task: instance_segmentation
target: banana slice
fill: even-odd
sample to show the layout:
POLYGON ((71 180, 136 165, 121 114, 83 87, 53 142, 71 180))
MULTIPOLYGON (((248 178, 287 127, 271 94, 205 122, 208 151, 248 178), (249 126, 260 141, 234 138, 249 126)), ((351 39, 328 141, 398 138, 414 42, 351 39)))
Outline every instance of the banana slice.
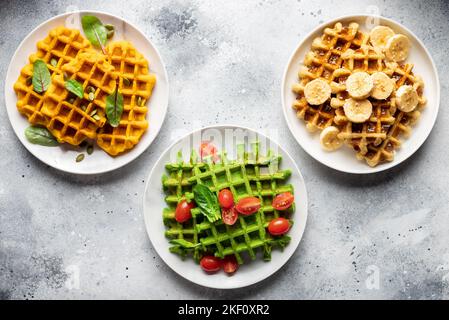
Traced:
POLYGON ((366 99, 364 100, 357 100, 350 98, 345 101, 344 107, 343 105, 344 112, 346 116, 351 122, 356 123, 362 123, 366 121, 370 118, 372 111, 372 105, 370 101, 366 99))
POLYGON ((396 91, 396 95, 395 100, 398 109, 404 112, 411 112, 415 110, 419 102, 419 98, 417 93, 416 91, 412 86, 408 85, 403 85, 396 91))
POLYGON ((325 81, 320 79, 315 79, 306 84, 304 90, 304 94, 307 101, 310 105, 321 105, 329 99, 331 95, 331 88, 329 84, 325 81))
POLYGON ((370 41, 373 46, 381 49, 384 50, 386 46, 389 39, 395 35, 394 31, 390 28, 385 26, 377 26, 371 30, 370 35, 370 41))
POLYGON ((333 151, 339 149, 342 145, 343 144, 342 140, 337 137, 340 132, 337 128, 333 126, 329 126, 322 131, 320 135, 320 143, 323 149, 327 151, 333 151))
POLYGON ((373 81, 369 74, 365 72, 356 72, 349 76, 346 82, 346 87, 349 94, 352 98, 357 99, 366 99, 370 94, 374 86, 373 81))
POLYGON ((385 50, 385 54, 387 58, 392 61, 399 62, 406 60, 409 54, 410 49, 411 45, 410 40, 406 36, 401 34, 397 34, 390 38, 387 43, 385 50))
POLYGON ((371 97, 372 97, 378 100, 384 100, 388 98, 394 90, 395 84, 394 80, 389 77, 389 76, 382 72, 376 72, 371 75, 371 77, 373 81, 374 87, 371 93, 371 97))

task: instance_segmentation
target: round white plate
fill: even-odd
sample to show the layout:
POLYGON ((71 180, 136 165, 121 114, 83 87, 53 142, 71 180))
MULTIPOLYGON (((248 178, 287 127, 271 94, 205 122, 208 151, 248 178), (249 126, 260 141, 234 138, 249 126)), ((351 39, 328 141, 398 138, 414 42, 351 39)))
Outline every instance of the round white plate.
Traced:
POLYGON ((166 115, 168 104, 168 96, 169 90, 167 73, 163 62, 157 50, 148 38, 134 26, 121 18, 103 12, 87 11, 81 11, 72 13, 66 13, 47 20, 32 31, 22 42, 12 57, 7 73, 5 84, 5 98, 8 115, 12 126, 17 136, 22 143, 32 154, 45 163, 57 169, 67 172, 78 174, 96 174, 111 171, 125 165, 133 160, 146 150, 155 138, 160 130, 166 115), (149 128, 140 141, 133 149, 126 153, 113 158, 96 146, 93 155, 87 155, 83 161, 76 163, 74 158, 84 149, 67 146, 49 147, 34 145, 28 142, 24 135, 24 131, 29 125, 27 119, 20 114, 16 107, 17 98, 13 86, 19 75, 21 68, 28 63, 28 56, 36 51, 36 43, 47 36, 50 30, 58 26, 64 25, 70 28, 78 29, 82 32, 80 17, 85 14, 91 14, 97 16, 104 24, 109 23, 114 25, 117 30, 111 42, 125 39, 131 41, 137 49, 146 57, 150 65, 150 72, 156 75, 157 79, 151 98, 147 105, 149 109, 147 117, 149 124, 149 128))
POLYGON ((376 17, 365 15, 339 17, 323 24, 314 29, 300 44, 293 53, 285 69, 281 90, 283 112, 289 128, 296 140, 306 152, 318 161, 327 166, 343 172, 359 174, 367 174, 382 171, 396 166, 411 156, 424 142, 432 130, 438 113, 440 98, 440 85, 436 67, 429 53, 421 41, 408 29, 396 22, 382 17, 376 17), (404 140, 401 148, 396 151, 395 158, 392 162, 381 164, 373 168, 369 167, 364 161, 357 160, 354 151, 346 146, 334 152, 327 152, 322 149, 319 142, 319 133, 308 133, 303 120, 296 117, 295 111, 292 107, 295 97, 291 89, 294 83, 298 82, 298 74, 305 55, 310 49, 313 39, 321 35, 324 28, 328 26, 332 26, 339 21, 346 23, 354 21, 358 23, 363 31, 369 31, 375 19, 379 19, 379 23, 390 27, 397 33, 406 34, 412 42, 411 52, 407 62, 415 64, 414 73, 422 76, 425 84, 424 94, 428 100, 427 105, 423 112, 419 121, 413 129, 410 137, 404 140))
POLYGON ((307 194, 304 180, 294 161, 288 153, 267 137, 250 129, 233 126, 222 125, 205 128, 191 133, 170 146, 160 157, 154 166, 147 180, 143 206, 144 210, 144 217, 147 231, 154 248, 167 265, 181 276, 197 284, 207 287, 223 289, 239 288, 254 284, 268 277, 281 268, 289 259, 295 251, 302 237, 305 228, 307 217, 307 194), (221 150, 227 150, 229 158, 233 158, 236 150, 235 143, 243 141, 247 142, 256 141, 257 137, 261 144, 261 152, 271 149, 282 156, 282 160, 280 164, 280 169, 292 169, 292 176, 287 181, 293 185, 295 194, 296 210, 292 217, 295 222, 288 234, 292 239, 288 246, 282 251, 278 249, 273 249, 271 262, 264 262, 261 258, 240 266, 239 270, 232 276, 227 276, 223 271, 209 276, 190 258, 183 260, 177 255, 169 252, 169 243, 164 234, 166 228, 163 223, 162 212, 166 206, 165 199, 165 194, 162 188, 161 178, 166 171, 165 164, 176 160, 176 154, 179 150, 183 150, 184 159, 188 160, 191 149, 198 150, 201 141, 212 141, 221 150), (226 139, 225 146, 221 141, 226 139), (232 138, 235 133, 236 138, 232 138))

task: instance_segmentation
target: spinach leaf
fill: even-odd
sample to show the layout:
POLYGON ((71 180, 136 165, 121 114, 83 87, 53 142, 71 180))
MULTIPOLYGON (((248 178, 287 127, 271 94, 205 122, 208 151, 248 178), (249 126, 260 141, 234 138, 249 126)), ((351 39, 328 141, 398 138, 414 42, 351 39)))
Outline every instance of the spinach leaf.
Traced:
POLYGON ((121 117, 123 110, 123 97, 121 93, 120 93, 117 88, 114 93, 110 95, 106 98, 106 108, 105 110, 107 118, 109 123, 112 127, 116 127, 119 125, 121 117))
POLYGON ((41 93, 46 91, 50 85, 51 79, 50 73, 47 66, 45 62, 41 60, 36 60, 33 64, 33 75, 32 80, 33 88, 36 92, 41 93))
POLYGON ((91 43, 95 46, 100 48, 104 51, 104 46, 106 42, 107 38, 107 30, 100 20, 96 16, 88 15, 84 15, 81 20, 83 29, 86 36, 91 43))
POLYGON ((73 79, 72 79, 65 81, 65 88, 70 92, 82 99, 84 94, 84 90, 82 84, 80 84, 77 80, 73 79))
POLYGON ((59 145, 58 141, 56 139, 46 128, 37 126, 31 126, 25 129, 25 136, 29 142, 30 142, 34 144, 45 146, 55 146, 59 145))
POLYGON ((197 205, 201 210, 202 214, 206 216, 210 223, 217 221, 221 218, 220 209, 218 202, 217 196, 206 186, 201 184, 197 184, 193 189, 194 199, 197 205))

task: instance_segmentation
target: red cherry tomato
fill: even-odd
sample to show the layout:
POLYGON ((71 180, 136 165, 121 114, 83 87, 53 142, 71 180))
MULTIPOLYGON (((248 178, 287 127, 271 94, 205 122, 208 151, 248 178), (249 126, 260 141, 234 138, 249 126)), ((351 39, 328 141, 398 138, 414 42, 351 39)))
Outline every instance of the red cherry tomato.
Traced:
POLYGON ((192 200, 189 204, 186 200, 181 200, 183 201, 179 202, 176 208, 175 214, 175 218, 177 222, 182 223, 188 220, 192 217, 191 213, 191 209, 195 207, 195 206, 192 200))
POLYGON ((230 275, 236 272, 239 266, 237 261, 234 255, 230 256, 226 256, 223 260, 222 265, 223 263, 223 268, 224 272, 230 275))
POLYGON ((214 256, 204 256, 200 261, 200 265, 202 269, 206 272, 211 273, 219 271, 221 267, 221 260, 218 258, 214 256))
POLYGON ((222 208, 222 219, 225 224, 230 225, 234 225, 237 220, 238 216, 238 212, 236 211, 234 206, 229 209, 222 208))
POLYGON ((261 202, 259 198, 253 197, 242 198, 236 205, 236 210, 240 213, 244 215, 250 215, 256 212, 260 209, 261 205, 261 202))
POLYGON ((208 156, 212 156, 213 161, 217 161, 218 160, 217 151, 218 153, 217 149, 211 142, 207 141, 203 141, 200 146, 200 155, 201 159, 208 156))
POLYGON ((273 199, 272 206, 277 210, 285 210, 289 208, 292 204, 294 201, 294 195, 289 192, 285 192, 280 194, 279 194, 273 199))
POLYGON ((227 209, 231 208, 234 204, 234 201, 232 192, 228 189, 224 189, 220 191, 218 195, 218 199, 221 207, 227 209))
POLYGON ((275 236, 282 235, 288 232, 290 228, 290 224, 288 220, 284 218, 276 218, 271 221, 268 226, 268 230, 270 234, 275 236))

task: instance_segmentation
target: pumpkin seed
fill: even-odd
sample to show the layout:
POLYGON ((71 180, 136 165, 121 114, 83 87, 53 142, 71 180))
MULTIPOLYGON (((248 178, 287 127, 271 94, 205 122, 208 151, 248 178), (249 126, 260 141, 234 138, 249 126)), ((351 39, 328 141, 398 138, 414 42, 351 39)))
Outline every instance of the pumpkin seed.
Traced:
POLYGON ((89 92, 88 97, 89 100, 92 101, 95 99, 95 95, 94 92, 89 92))
POLYGON ((50 64, 54 67, 56 67, 58 62, 55 58, 53 58, 50 60, 50 64))
POLYGON ((105 24, 104 26, 108 31, 113 30, 114 30, 114 26, 111 24, 105 24))
POLYGON ((141 106, 142 102, 142 98, 139 96, 137 100, 137 105, 140 106, 141 106))
POLYGON ((88 149, 86 150, 88 155, 91 155, 93 153, 93 149, 94 150, 92 145, 90 145, 86 148, 88 149))
POLYGON ((92 111, 91 112, 89 115, 92 117, 95 115, 96 115, 97 111, 97 109, 95 109, 92 111))
POLYGON ((32 84, 32 76, 29 76, 26 80, 26 85, 29 86, 32 84))
POLYGON ((94 120, 99 121, 101 119, 99 115, 97 114, 96 113, 93 117, 93 119, 96 119, 94 120))
POLYGON ((114 30, 110 30, 112 31, 107 31, 107 39, 110 39, 114 36, 115 32, 114 30))
POLYGON ((63 73, 64 81, 67 81, 69 78, 68 74, 65 72, 63 73))
POLYGON ((87 92, 91 92, 95 93, 95 88, 92 86, 88 86, 87 88, 87 92))
POLYGON ((106 28, 107 32, 107 39, 111 39, 114 35, 115 33, 114 26, 110 24, 107 24, 103 26, 106 28))
POLYGON ((76 162, 81 162, 84 158, 86 156, 82 153, 80 154, 76 157, 76 162))
POLYGON ((80 108, 84 111, 88 110, 87 109, 87 106, 85 105, 81 105, 80 108))
POLYGON ((72 97, 68 99, 68 101, 71 105, 72 104, 75 102, 75 98, 73 97, 72 97))
POLYGON ((131 85, 131 81, 127 78, 123 78, 123 84, 128 87, 129 86, 131 85))

